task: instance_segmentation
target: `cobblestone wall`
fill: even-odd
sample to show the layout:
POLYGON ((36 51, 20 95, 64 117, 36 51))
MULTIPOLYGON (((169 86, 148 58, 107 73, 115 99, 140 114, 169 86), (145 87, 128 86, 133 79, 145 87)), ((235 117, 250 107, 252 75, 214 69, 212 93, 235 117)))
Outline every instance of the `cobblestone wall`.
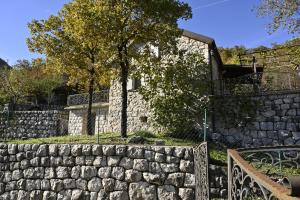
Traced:
MULTIPOLYGON (((217 130, 212 136, 215 139, 230 144, 228 145, 247 147, 255 146, 282 145, 287 145, 300 144, 300 94, 298 90, 293 92, 286 92, 269 94, 260 96, 256 96, 249 98, 250 101, 254 101, 258 103, 258 107, 253 107, 255 115, 236 126, 229 123, 225 124, 224 119, 229 116, 224 116, 217 115, 215 123, 217 130)), ((231 111, 236 110, 241 113, 232 99, 233 98, 222 98, 222 106, 226 107, 227 110, 231 111)), ((216 112, 218 114, 217 109, 216 112)))
POLYGON ((15 112, 10 112, 9 114, 4 112, 0 112, 0 138, 20 139, 21 138, 25 139, 26 138, 42 138, 46 137, 62 135, 63 134, 67 134, 67 119, 64 119, 65 113, 60 111, 17 111, 15 112))
POLYGON ((0 144, 0 199, 74 199, 72 200, 96 199, 103 200, 108 199, 113 200, 120 199, 124 200, 151 199, 193 200, 195 187, 193 152, 192 148, 168 147, 141 147, 104 145, 15 145, 0 144))

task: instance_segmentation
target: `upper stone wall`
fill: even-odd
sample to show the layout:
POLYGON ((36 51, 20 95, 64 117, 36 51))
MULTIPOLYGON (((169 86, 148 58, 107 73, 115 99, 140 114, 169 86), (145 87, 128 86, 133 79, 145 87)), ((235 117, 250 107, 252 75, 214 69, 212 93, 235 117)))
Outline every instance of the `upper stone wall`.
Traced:
POLYGON ((204 43, 200 41, 195 40, 185 36, 183 36, 179 39, 179 43, 178 45, 179 49, 189 50, 188 51, 189 53, 193 53, 197 52, 203 55, 207 62, 208 62, 209 56, 209 48, 208 44, 204 43))
POLYGON ((65 199, 82 200, 86 199, 113 200, 120 199, 124 200, 151 199, 156 200, 175 199, 191 200, 195 199, 195 185, 193 149, 181 147, 161 147, 157 146, 151 147, 146 147, 115 145, 35 145, 28 145, 0 144, 0 199, 65 199))
MULTIPOLYGON (((243 100, 255 102, 256 107, 250 107, 255 114, 254 116, 250 116, 251 118, 247 119, 242 123, 237 126, 230 123, 225 123, 226 115, 220 115, 217 110, 215 110, 217 114, 215 119, 216 131, 213 135, 213 138, 234 146, 245 147, 252 147, 276 145, 289 145, 300 144, 300 94, 298 90, 293 92, 289 91, 290 92, 275 93, 258 96, 247 97, 243 100)), ((222 100, 222 107, 230 111, 242 112, 238 109, 236 98, 232 97, 224 97, 222 100)))
POLYGON ((16 111, 14 112, 0 112, 0 138, 18 139, 23 138, 42 138, 46 137, 57 136, 67 134, 67 119, 65 119, 65 112, 59 111, 16 111))

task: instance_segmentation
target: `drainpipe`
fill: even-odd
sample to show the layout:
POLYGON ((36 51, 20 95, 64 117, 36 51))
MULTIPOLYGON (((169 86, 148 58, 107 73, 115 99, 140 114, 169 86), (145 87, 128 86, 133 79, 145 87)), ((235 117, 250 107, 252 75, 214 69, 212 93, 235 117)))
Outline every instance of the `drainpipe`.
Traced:
MULTIPOLYGON (((211 79, 211 95, 214 96, 214 87, 213 72, 213 65, 212 60, 213 54, 213 50, 210 45, 209 50, 209 63, 210 67, 211 79)), ((212 103, 212 116, 211 120, 213 121, 211 121, 212 127, 212 132, 215 132, 215 109, 214 100, 212 103)))

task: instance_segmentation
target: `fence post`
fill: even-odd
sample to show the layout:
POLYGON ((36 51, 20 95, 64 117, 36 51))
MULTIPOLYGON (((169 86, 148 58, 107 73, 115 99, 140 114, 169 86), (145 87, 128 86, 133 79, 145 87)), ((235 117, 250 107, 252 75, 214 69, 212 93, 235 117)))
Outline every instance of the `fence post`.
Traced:
POLYGON ((205 108, 204 117, 204 142, 206 142, 207 136, 207 129, 206 131, 207 127, 207 112, 205 108))
POLYGON ((232 182, 231 184, 232 180, 232 170, 231 172, 232 167, 232 163, 231 154, 229 150, 227 152, 227 158, 228 164, 227 162, 228 168, 227 167, 228 171, 228 200, 231 200, 232 198, 231 190, 232 182))

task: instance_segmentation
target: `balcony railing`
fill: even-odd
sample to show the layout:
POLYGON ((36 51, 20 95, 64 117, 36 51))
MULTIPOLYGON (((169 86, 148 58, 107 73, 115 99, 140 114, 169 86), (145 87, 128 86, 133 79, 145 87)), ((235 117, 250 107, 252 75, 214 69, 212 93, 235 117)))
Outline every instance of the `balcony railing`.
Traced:
MULTIPOLYGON (((89 97, 90 96, 86 93, 82 94, 70 95, 68 98, 68 102, 67 100, 68 106, 81 105, 88 104, 89 97)), ((102 90, 104 91, 96 92, 93 95, 92 103, 108 103, 109 101, 109 90, 102 90)))
POLYGON ((300 190, 300 188, 294 187, 289 188, 284 185, 283 178, 290 175, 291 171, 295 173, 299 172, 300 154, 300 146, 295 146, 289 147, 281 146, 279 147, 274 147, 266 148, 268 147, 234 150, 228 150, 228 177, 229 199, 239 200, 246 199, 261 199, 268 200, 272 199, 287 200, 299 200, 300 197, 296 195, 292 196, 295 192, 300 190))

